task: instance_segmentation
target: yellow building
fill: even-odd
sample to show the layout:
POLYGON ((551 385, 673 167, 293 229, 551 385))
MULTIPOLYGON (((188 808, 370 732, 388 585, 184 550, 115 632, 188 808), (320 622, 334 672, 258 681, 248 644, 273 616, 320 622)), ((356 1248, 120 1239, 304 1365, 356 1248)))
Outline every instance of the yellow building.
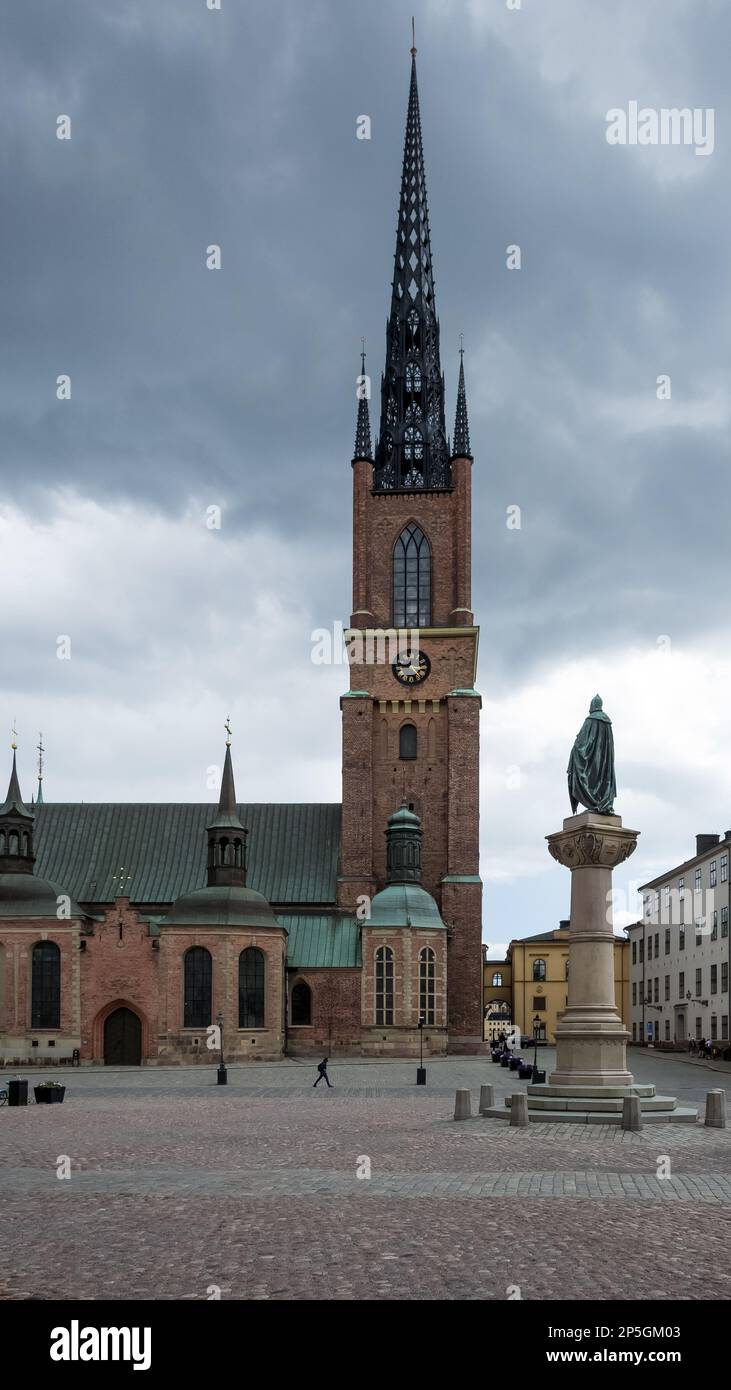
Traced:
MULTIPOLYGON (((492 1039, 498 1017, 500 1000, 509 1006, 512 1022, 520 1027, 522 1035, 532 1037, 534 1033, 534 1018, 541 1018, 537 1029, 538 1037, 550 1044, 554 1044, 556 1024, 568 1001, 568 921, 562 921, 558 929, 511 941, 505 961, 488 961, 485 956, 483 969, 485 1016, 485 1039, 492 1039)), ((615 938, 614 955, 616 1005, 626 1026, 630 1017, 629 944, 626 939, 615 938)), ((496 1031, 501 1032, 505 1025, 503 1016, 496 1031)))
POLYGON ((512 967, 509 960, 487 960, 487 945, 483 944, 483 969, 484 1039, 491 1041, 497 1039, 512 1019, 512 967))

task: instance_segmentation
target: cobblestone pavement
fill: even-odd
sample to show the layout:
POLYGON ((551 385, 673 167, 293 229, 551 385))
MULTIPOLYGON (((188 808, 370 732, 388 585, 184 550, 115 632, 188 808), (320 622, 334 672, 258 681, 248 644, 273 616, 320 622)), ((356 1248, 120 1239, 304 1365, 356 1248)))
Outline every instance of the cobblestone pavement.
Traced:
MULTIPOLYGON (((53 1074, 69 1087, 63 1106, 0 1109, 0 1298, 213 1298, 280 1299, 506 1299, 509 1287, 519 1285, 522 1298, 730 1299, 728 1260, 731 1141, 728 1132, 693 1126, 650 1126, 637 1135, 610 1126, 536 1125, 525 1131, 480 1118, 456 1124, 451 1118, 456 1085, 469 1085, 475 1111, 480 1083, 492 1082, 500 1096, 522 1085, 482 1058, 430 1061, 428 1089, 414 1087, 414 1063, 335 1063, 333 1091, 313 1090, 311 1063, 230 1068, 228 1088, 216 1087, 214 1069, 83 1070, 53 1074), (703 1269, 703 1280, 687 1280, 687 1269, 703 1269)), ((631 1062, 639 1080, 655 1079, 659 1091, 679 1094, 681 1080, 686 1104, 731 1079, 674 1061, 650 1067, 645 1053, 631 1062)))

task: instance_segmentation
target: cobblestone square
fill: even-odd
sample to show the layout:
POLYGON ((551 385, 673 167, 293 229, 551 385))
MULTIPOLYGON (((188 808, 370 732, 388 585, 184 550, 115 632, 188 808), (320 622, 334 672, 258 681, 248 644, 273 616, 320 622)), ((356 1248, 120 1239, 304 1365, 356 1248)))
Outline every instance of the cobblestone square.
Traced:
MULTIPOLYGON (((416 1088, 413 1062, 334 1062, 332 1090, 313 1089, 314 1067, 302 1061, 230 1067, 228 1087, 216 1087, 215 1067, 58 1071, 68 1088, 64 1105, 0 1109, 0 1178, 4 1236, 0 1258, 0 1297, 7 1299, 313 1299, 366 1300, 729 1299, 731 1291, 728 1251, 731 1150, 728 1131, 695 1126, 649 1126, 638 1134, 607 1126, 541 1124, 522 1130, 476 1116, 480 1083, 491 1082, 500 1098, 522 1085, 488 1060, 450 1058, 429 1062, 427 1089, 416 1088), (452 1118, 456 1086, 471 1088, 474 1118, 457 1124, 452 1118)), ((730 1069, 632 1050, 629 1062, 637 1078, 700 1108, 709 1088, 731 1089, 730 1069)))

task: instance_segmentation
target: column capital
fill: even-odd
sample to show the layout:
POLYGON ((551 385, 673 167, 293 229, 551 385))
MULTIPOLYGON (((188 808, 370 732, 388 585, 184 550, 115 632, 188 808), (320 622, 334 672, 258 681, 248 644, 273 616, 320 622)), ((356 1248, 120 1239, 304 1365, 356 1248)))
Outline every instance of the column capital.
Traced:
POLYGON ((550 855, 560 863, 572 870, 590 866, 612 869, 627 859, 636 849, 639 832, 623 827, 621 817, 601 815, 587 811, 564 819, 563 830, 546 837, 550 855))

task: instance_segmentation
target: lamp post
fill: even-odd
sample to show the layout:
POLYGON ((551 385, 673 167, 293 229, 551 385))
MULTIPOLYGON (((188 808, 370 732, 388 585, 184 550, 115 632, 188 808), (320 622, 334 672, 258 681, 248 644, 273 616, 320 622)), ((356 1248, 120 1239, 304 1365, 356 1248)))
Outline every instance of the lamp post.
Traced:
POLYGON ((426 1070, 423 1065, 423 1031, 425 1020, 423 1014, 420 1014, 418 1022, 420 1041, 420 1065, 417 1071, 417 1086, 426 1086, 426 1070))
POLYGON ((538 1029, 541 1023, 540 1015, 536 1014, 533 1020, 534 1042, 534 1057, 532 1083, 536 1084, 538 1075, 537 1056, 538 1034, 538 1029))
POLYGON ((227 1071, 224 1059, 223 1034, 224 1016, 220 1012, 215 1019, 219 1029, 220 1053, 220 1059, 217 1071, 217 1085, 227 1085, 227 1071))

